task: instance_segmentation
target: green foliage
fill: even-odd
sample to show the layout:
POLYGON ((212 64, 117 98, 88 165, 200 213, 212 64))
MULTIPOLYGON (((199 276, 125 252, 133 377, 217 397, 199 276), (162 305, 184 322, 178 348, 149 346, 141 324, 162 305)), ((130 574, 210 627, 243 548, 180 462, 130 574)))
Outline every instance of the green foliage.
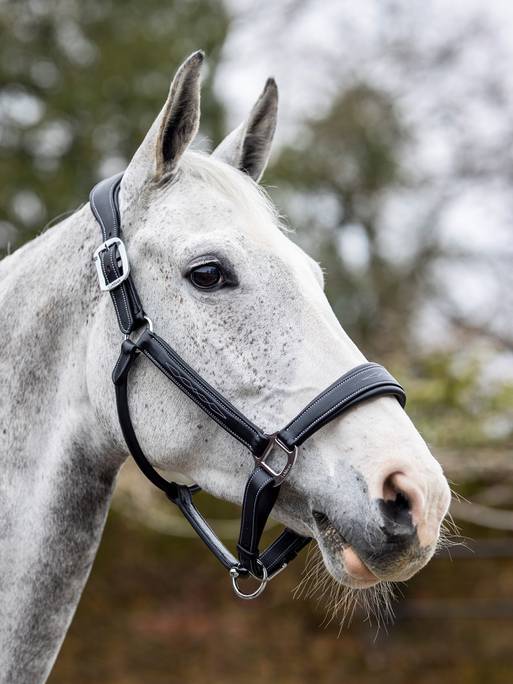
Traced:
POLYGON ((72 209, 86 200, 90 188, 101 175, 122 169, 136 149, 164 102, 174 70, 191 51, 202 48, 208 53, 208 71, 204 91, 202 124, 207 135, 218 137, 223 129, 223 111, 210 86, 228 26, 228 19, 222 0, 168 0, 109 0, 45 0, 21 0, 0 5, 0 110, 3 114, 0 129, 0 219, 7 237, 13 234, 12 225, 19 231, 15 241, 22 242, 40 231, 45 222, 65 210, 72 209))
POLYGON ((500 446, 507 445, 513 441, 513 383, 507 380, 484 384, 483 380, 484 362, 476 358, 455 360, 456 356, 448 353, 435 353, 417 359, 407 371, 400 370, 402 379, 409 391, 408 411, 428 441, 439 447, 461 447, 500 446))
POLYGON ((405 140, 406 133, 390 99, 386 94, 361 82, 337 95, 329 111, 321 117, 307 120, 301 137, 304 141, 283 150, 273 171, 275 176, 292 185, 297 189, 317 193, 329 190, 340 194, 343 206, 343 221, 350 222, 360 220, 380 191, 399 180, 401 175, 398 158, 405 140))

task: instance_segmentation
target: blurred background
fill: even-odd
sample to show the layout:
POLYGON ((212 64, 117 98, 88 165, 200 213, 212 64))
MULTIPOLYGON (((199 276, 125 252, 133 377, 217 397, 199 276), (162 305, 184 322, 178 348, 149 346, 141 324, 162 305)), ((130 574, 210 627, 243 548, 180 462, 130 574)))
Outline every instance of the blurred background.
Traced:
MULTIPOLYGON (((293 599, 292 591, 301 579, 301 560, 278 578, 259 601, 246 605, 234 600, 226 576, 176 515, 130 466, 124 468, 95 567, 50 681, 54 684, 161 684, 169 682, 348 682, 513 682, 513 99, 513 5, 505 0, 416 1, 226 0, 0 0, 0 255, 5 255, 40 232, 49 221, 83 203, 95 181, 124 168, 164 101, 174 69, 193 49, 204 48, 208 57, 203 93, 202 144, 216 143, 246 115, 270 73, 277 78, 281 94, 281 115, 273 159, 263 181, 295 232, 290 236, 321 261, 327 272, 327 293, 343 326, 369 357, 386 364, 409 390, 409 411, 444 467, 456 493, 451 512, 462 533, 419 576, 400 588, 394 624, 379 628, 358 611, 350 627, 339 634, 339 620, 325 621, 324 599, 293 599)), ((202 504, 227 542, 236 537, 238 510, 205 497, 202 504)))

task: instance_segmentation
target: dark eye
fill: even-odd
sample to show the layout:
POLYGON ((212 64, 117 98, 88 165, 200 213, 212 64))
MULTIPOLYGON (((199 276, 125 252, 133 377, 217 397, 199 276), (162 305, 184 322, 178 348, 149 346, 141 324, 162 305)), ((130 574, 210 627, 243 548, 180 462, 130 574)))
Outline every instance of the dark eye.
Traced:
POLYGON ((219 288, 224 284, 225 280, 223 272, 220 266, 215 263, 207 263, 194 267, 189 274, 189 280, 196 288, 204 290, 213 290, 219 288))

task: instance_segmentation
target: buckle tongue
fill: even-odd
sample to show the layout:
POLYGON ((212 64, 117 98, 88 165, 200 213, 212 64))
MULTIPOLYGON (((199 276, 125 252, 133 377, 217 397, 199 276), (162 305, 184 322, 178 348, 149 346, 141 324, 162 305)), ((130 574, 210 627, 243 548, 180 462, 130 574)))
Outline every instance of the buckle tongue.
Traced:
POLYGON ((115 237, 109 239, 104 242, 94 251, 93 256, 97 273, 101 291, 110 291, 114 289, 127 279, 130 272, 130 267, 126 247, 120 238, 115 237), (122 274, 113 281, 108 282, 103 270, 100 254, 109 249, 112 245, 116 245, 118 254, 121 261, 122 274))
POLYGON ((274 478, 275 486, 281 484, 287 477, 297 458, 298 447, 296 445, 290 450, 279 438, 277 433, 269 435, 269 442, 261 456, 254 455, 254 459, 257 465, 261 467, 274 478), (275 471, 266 461, 269 456, 276 446, 287 455, 287 460, 281 471, 275 471))

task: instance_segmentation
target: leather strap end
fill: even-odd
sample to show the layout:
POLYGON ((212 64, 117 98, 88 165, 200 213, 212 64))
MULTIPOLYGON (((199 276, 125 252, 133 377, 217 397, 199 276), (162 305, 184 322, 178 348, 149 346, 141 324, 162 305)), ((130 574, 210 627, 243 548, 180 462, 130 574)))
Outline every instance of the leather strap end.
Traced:
POLYGON ((112 373, 112 379, 115 386, 119 385, 126 382, 129 371, 138 351, 137 346, 129 339, 127 339, 122 343, 120 355, 112 373))

